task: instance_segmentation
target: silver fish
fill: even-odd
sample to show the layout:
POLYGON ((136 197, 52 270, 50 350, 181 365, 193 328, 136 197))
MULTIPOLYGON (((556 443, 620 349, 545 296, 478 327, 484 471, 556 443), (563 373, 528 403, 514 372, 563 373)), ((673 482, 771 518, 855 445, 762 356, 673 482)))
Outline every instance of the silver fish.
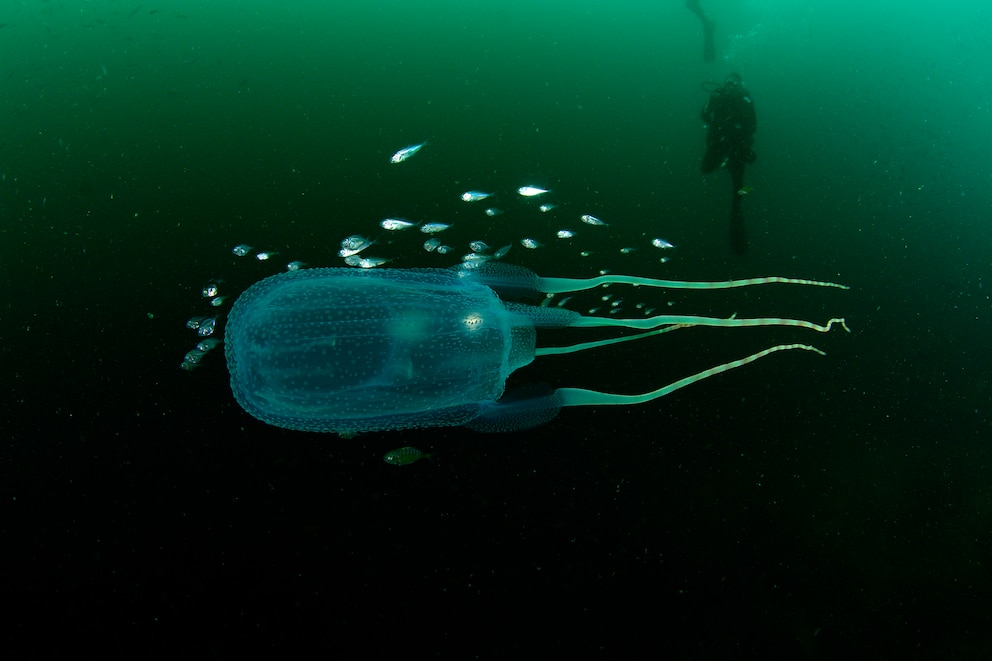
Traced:
POLYGON ((342 247, 338 254, 340 257, 345 258, 359 253, 371 246, 374 242, 366 238, 357 235, 353 235, 342 241, 342 247))
POLYGON ((373 243, 368 239, 359 235, 351 235, 341 241, 341 247, 350 250, 359 250, 373 243))
POLYGON ((468 245, 472 251, 476 253, 485 253, 491 250, 490 246, 483 241, 477 240, 478 241, 473 241, 468 245))
POLYGON ((386 219, 381 221, 380 225, 383 229, 391 231, 404 230, 416 226, 416 223, 415 223, 401 219, 386 219))
POLYGON ((493 255, 494 259, 500 259, 506 255, 510 250, 513 244, 509 244, 502 247, 495 251, 493 255))
POLYGON ((427 252, 432 252, 440 246, 441 242, 436 238, 431 238, 424 242, 423 247, 427 252))
POLYGON ((379 257, 368 257, 362 258, 355 255, 344 258, 345 263, 350 266, 354 266, 365 269, 371 269, 386 263, 391 260, 379 257))
POLYGON ((252 247, 246 244, 239 244, 232 249, 232 253, 237 256, 243 257, 250 253, 252 249, 252 247))
POLYGON ((462 262, 461 267, 462 269, 470 271, 481 267, 487 262, 483 261, 470 261, 466 262, 462 262))
POLYGON ((550 203, 544 203, 538 207, 541 212, 546 213, 552 210, 558 206, 558 205, 550 203))
POLYGON ((255 256, 258 261, 265 261, 280 253, 274 251, 259 251, 255 256))
POLYGON ((372 245, 372 241, 353 249, 343 248, 338 252, 338 255, 343 258, 350 257, 357 254, 361 252, 367 248, 372 245))
POLYGON ((525 197, 533 197, 541 195, 550 192, 549 190, 534 186, 528 186, 530 185, 518 188, 518 194, 525 197))
POLYGON ((185 354, 184 359, 184 363, 198 364, 206 353, 205 351, 197 349, 193 349, 185 354))
POLYGON ((477 191, 467 191, 461 195, 461 200, 467 202, 474 202, 486 199, 492 196, 492 193, 488 193, 477 191))
POLYGON ((425 142, 403 148, 398 151, 391 156, 390 162, 394 164, 404 162, 419 152, 421 148, 425 146, 427 142, 425 142))
POLYGON ((198 336, 205 337, 212 335, 215 330, 217 319, 216 317, 202 319, 197 328, 198 336))
POLYGON ((485 210, 485 214, 490 217, 494 217, 502 214, 503 212, 500 208, 490 207, 485 210))
POLYGON ((216 297, 219 293, 219 289, 217 283, 209 283, 203 287, 202 294, 203 298, 212 298, 216 297))
POLYGON ((450 225, 442 223, 435 222, 431 223, 426 223, 420 226, 420 231, 424 233, 432 234, 444 231, 449 229, 450 225))
POLYGON ((287 264, 287 271, 295 271, 299 270, 307 265, 306 263, 298 260, 295 260, 287 264))
POLYGON ((536 249, 542 246, 542 244, 536 240, 531 238, 523 238, 520 242, 523 247, 530 249, 536 249))
POLYGON ((473 252, 465 255, 462 258, 462 262, 465 264, 481 265, 494 258, 492 255, 481 254, 473 252))
POLYGON ((609 225, 596 217, 588 214, 583 214, 580 218, 582 222, 594 226, 607 226, 609 225))
POLYGON ((574 237, 574 232, 570 230, 559 230, 556 235, 558 239, 570 239, 574 237))
POLYGON ((655 247, 661 249, 670 249, 676 247, 668 241, 660 238, 656 238, 651 240, 651 244, 655 247))
POLYGON ((210 338, 201 341, 196 345, 196 349, 201 352, 207 352, 213 349, 220 344, 221 340, 214 338, 210 338))

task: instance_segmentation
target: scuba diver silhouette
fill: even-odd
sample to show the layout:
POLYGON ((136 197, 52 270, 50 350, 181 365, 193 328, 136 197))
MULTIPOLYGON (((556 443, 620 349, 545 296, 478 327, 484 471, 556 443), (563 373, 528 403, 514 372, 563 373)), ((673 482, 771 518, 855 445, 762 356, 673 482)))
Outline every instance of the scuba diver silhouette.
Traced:
POLYGON ((754 133, 757 127, 754 104, 749 92, 742 86, 740 74, 730 73, 722 86, 717 87, 715 83, 704 83, 703 89, 711 93, 710 98, 702 110, 701 116, 707 127, 706 148, 701 167, 702 173, 708 173, 722 166, 730 172, 732 191, 731 218, 731 239, 735 252, 742 254, 747 251, 747 240, 741 207, 742 200, 749 190, 744 187, 744 175, 745 165, 755 162, 756 156, 752 148, 754 133))
POLYGON ((705 16, 700 5, 700 0, 686 0, 686 7, 692 12, 698 16, 702 24, 704 36, 703 58, 704 62, 712 62, 715 58, 714 34, 715 28, 715 22, 705 16))

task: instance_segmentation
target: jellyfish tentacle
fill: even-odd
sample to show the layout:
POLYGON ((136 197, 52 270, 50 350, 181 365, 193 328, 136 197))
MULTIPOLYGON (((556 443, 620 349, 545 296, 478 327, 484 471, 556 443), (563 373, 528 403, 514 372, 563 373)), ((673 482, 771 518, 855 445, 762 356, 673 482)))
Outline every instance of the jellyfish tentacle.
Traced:
POLYGON ((729 328, 740 327, 771 326, 789 326, 805 328, 823 333, 828 332, 836 322, 849 332, 844 318, 831 318, 825 325, 803 320, 772 317, 750 318, 738 318, 734 316, 723 318, 683 315, 659 315, 643 319, 620 319, 609 317, 580 317, 572 321, 571 327, 625 327, 643 329, 650 329, 668 325, 687 326, 704 326, 729 328))
POLYGON ((773 276, 724 281, 684 281, 657 279, 635 276, 609 274, 597 277, 585 279, 537 277, 537 287, 539 291, 547 293, 562 293, 586 290, 607 284, 624 284, 675 289, 728 289, 767 284, 791 284, 835 288, 847 290, 848 286, 832 282, 773 276))
POLYGON ((623 395, 576 388, 560 388, 554 392, 563 406, 622 405, 639 404, 662 397, 682 388, 707 378, 748 364, 776 352, 788 350, 806 350, 825 356, 825 352, 810 345, 794 343, 773 346, 740 359, 719 365, 679 380, 673 383, 653 391, 637 395, 623 395))
POLYGON ((680 324, 675 324, 644 332, 623 337, 587 342, 572 345, 555 347, 541 347, 535 349, 535 356, 538 357, 550 355, 558 355, 576 352, 644 338, 665 333, 681 328, 687 328, 688 326, 680 324))

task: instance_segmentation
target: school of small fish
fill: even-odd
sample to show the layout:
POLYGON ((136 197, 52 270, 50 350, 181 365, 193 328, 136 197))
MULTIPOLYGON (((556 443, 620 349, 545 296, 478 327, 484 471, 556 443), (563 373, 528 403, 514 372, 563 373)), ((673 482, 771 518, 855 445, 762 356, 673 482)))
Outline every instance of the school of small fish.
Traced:
MULTIPOLYGON (((388 258, 358 255, 376 242, 386 245, 400 243, 400 235, 415 228, 431 237, 422 243, 423 251, 448 256, 455 248, 449 243, 443 242, 437 235, 451 231, 455 224, 448 221, 431 220, 427 221, 391 217, 379 220, 379 228, 397 238, 382 238, 374 240, 360 235, 353 235, 344 240, 339 255, 346 265, 361 268, 373 268, 391 262, 388 258)), ((462 255, 463 268, 474 268, 488 261, 504 257, 512 246, 508 245, 493 251, 485 241, 477 240, 469 243, 470 252, 462 255)), ((491 189, 473 188, 462 192, 458 199, 468 204, 512 199, 514 195, 506 195, 491 189)), ((516 196, 524 201, 537 198, 544 199, 552 194, 552 189, 533 183, 525 183, 515 189, 516 196)), ((396 150, 389 159, 392 164, 404 163, 418 154, 428 143, 424 141, 396 150)), ((592 228, 590 237, 600 230, 594 228, 608 228, 611 224, 590 213, 576 214, 572 219, 592 228)), ((520 237, 517 243, 527 250, 538 250, 549 244, 539 235, 520 237)), ((567 226, 551 231, 548 236, 569 241, 586 235, 567 226)), ((549 214, 562 206, 561 202, 543 201, 535 207, 539 213, 549 214)), ((485 207, 483 214, 490 218, 505 215, 506 207, 501 205, 485 207)), ((651 239, 651 245, 660 249, 671 249, 675 246, 663 238, 651 239)), ((620 248, 621 254, 630 254, 638 250, 634 245, 620 248)), ((241 254, 249 254, 253 248, 243 243, 235 251, 241 250, 241 254)), ((604 249, 582 250, 579 254, 585 258, 604 249)), ((659 263, 667 263, 670 257, 660 258, 659 263)), ((266 259, 262 252, 255 255, 260 260, 266 259)))
MULTIPOLYGON (((476 232, 490 231, 499 226, 481 220, 482 216, 492 219, 509 214, 548 214, 547 218, 529 220, 532 235, 521 237, 515 242, 528 251, 538 251, 557 238, 562 246, 594 242, 596 249, 585 248, 578 252, 581 257, 610 253, 604 242, 611 224, 588 212, 565 217, 561 210, 569 206, 567 202, 545 200, 552 197, 552 190, 533 183, 524 183, 509 195, 490 189, 470 189, 460 193, 459 200, 470 205, 480 202, 499 205, 485 207, 477 224, 459 218, 458 227, 476 232), (586 225, 588 230, 577 229, 568 222, 586 225), (551 225, 556 218, 561 222, 556 230, 551 225), (511 201, 515 198, 521 200, 514 205, 511 201), (536 205, 533 199, 543 200, 536 205)), ((467 269, 477 268, 491 261, 503 259, 514 245, 510 243, 495 249, 482 237, 463 243, 442 241, 439 235, 454 236, 455 223, 449 220, 412 220, 400 217, 389 217, 378 221, 380 232, 372 235, 352 234, 341 240, 338 255, 347 266, 365 269, 376 268, 392 262, 393 258, 369 255, 365 251, 376 244, 384 247, 403 245, 412 228, 430 237, 421 244, 424 252, 447 256, 457 249, 455 245, 467 246, 470 251, 461 256, 461 267, 467 269)), ((185 325, 201 339, 185 355, 180 367, 188 371, 198 368, 204 358, 224 342, 215 335, 222 326, 222 314, 192 316, 185 325)), ((222 308, 228 298, 223 279, 214 277, 202 287, 202 297, 211 308, 222 308)), ((268 262, 280 254, 278 250, 256 248, 249 244, 238 244, 232 248, 232 254, 239 258, 253 256, 259 262, 268 262)), ((429 456, 413 448, 399 448, 382 457, 388 464, 404 465, 429 456)), ((600 296, 599 304, 586 309, 586 314, 618 314, 625 302, 608 294, 600 296)), ((404 163, 421 152, 428 143, 424 141, 399 149, 389 157, 390 164, 404 163)), ((676 246, 667 240, 657 237, 649 240, 650 247, 669 252, 676 246)), ((285 264, 286 271, 297 271, 309 267, 305 261, 293 260, 285 264)), ((634 307, 646 316, 651 316, 657 308, 638 302, 634 307)), ((554 303, 558 308, 583 297, 579 294, 564 297, 554 303)), ((636 244, 618 248, 621 254, 628 255, 639 252, 636 244)), ((671 257, 667 254, 657 259, 660 264, 668 263, 671 257)), ((549 305, 555 297, 550 295, 541 305, 549 305)))

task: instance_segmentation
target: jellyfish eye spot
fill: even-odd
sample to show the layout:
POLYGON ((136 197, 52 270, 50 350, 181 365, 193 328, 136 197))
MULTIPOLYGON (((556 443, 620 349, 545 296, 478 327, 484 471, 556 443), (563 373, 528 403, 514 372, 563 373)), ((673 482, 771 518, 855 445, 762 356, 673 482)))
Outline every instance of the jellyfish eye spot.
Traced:
POLYGON ((480 313, 470 313, 463 318, 463 323, 466 329, 475 331, 482 328, 484 324, 484 319, 480 313))

